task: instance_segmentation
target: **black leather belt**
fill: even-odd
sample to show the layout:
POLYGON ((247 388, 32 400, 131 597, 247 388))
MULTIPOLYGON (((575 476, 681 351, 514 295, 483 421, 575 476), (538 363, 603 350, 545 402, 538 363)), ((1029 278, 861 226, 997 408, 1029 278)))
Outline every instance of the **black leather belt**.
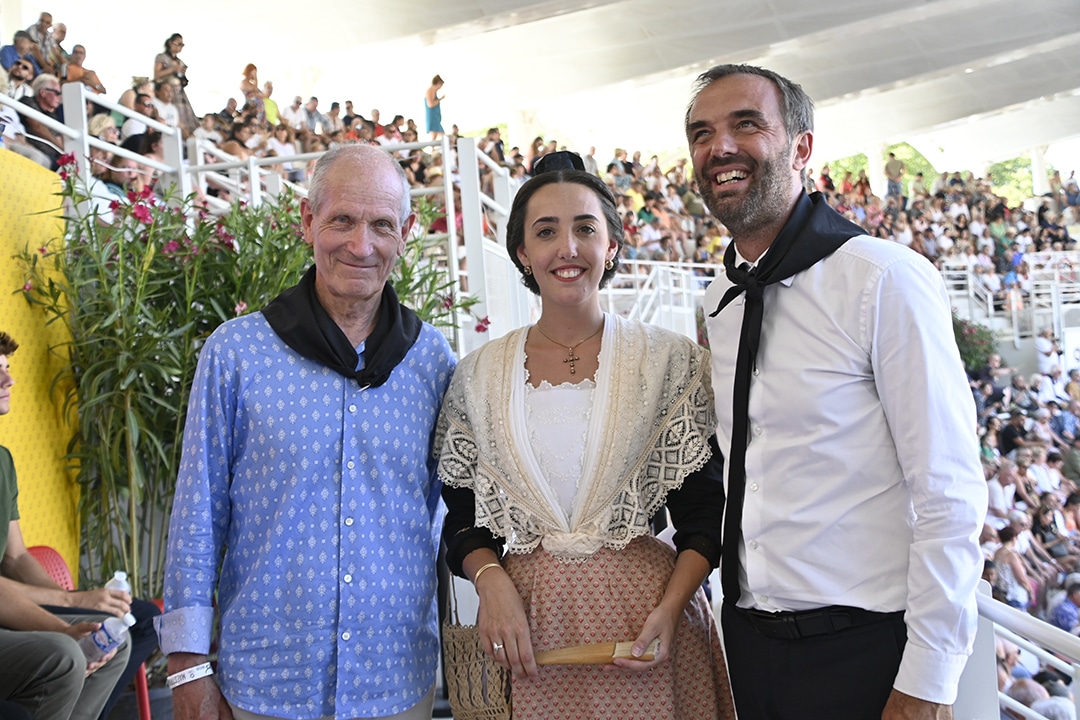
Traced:
POLYGON ((734 610, 750 623, 760 634, 773 639, 796 640, 834 634, 848 629, 886 621, 892 619, 903 619, 903 611, 888 613, 874 612, 859 608, 844 606, 829 606, 823 608, 794 612, 770 612, 735 607, 734 610))

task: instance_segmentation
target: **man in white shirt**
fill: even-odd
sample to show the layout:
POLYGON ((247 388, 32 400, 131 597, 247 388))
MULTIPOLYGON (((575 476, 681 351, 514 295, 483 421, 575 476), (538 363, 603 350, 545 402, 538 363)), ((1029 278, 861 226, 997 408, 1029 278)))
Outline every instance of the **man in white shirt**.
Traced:
POLYGON ((1034 343, 1037 356, 1038 371, 1045 375, 1050 374, 1052 368, 1060 364, 1061 354, 1061 350, 1052 328, 1047 327, 1039 331, 1034 343))
POLYGON ((155 96, 153 103, 157 111, 158 118, 165 124, 171 127, 179 127, 179 110, 173 102, 174 96, 174 90, 172 84, 167 81, 155 83, 155 96))
POLYGON ((279 108, 279 116, 282 123, 287 125, 294 130, 299 130, 302 128, 304 119, 304 112, 302 108, 302 97, 296 95, 291 105, 283 108, 279 108))
POLYGON ((978 541, 987 508, 987 490, 978 459, 973 400, 953 337, 949 299, 939 274, 924 258, 898 245, 874 239, 833 211, 819 194, 805 195, 802 183, 813 145, 813 104, 800 87, 768 70, 727 64, 703 73, 685 120, 691 155, 704 202, 735 238, 725 255, 726 273, 715 280, 705 296, 706 323, 712 346, 712 373, 728 491, 721 574, 724 597, 722 621, 732 689, 740 718, 950 718, 960 674, 973 645, 977 618, 975 594, 983 563, 978 541))

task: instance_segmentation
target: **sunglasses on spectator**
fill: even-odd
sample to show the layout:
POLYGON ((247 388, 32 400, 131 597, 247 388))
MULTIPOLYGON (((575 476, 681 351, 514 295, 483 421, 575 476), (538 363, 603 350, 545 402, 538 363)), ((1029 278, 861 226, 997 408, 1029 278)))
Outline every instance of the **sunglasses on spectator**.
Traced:
POLYGON ((61 95, 61 90, 54 88, 42 88, 40 92, 51 94, 57 96, 61 95))
POLYGON ((27 70, 32 70, 32 66, 22 63, 14 63, 12 69, 20 68, 27 70))

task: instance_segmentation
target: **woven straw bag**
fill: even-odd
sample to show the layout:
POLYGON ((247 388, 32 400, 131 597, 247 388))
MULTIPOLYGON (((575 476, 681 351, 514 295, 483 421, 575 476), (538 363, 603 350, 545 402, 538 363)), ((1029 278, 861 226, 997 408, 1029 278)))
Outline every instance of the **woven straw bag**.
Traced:
POLYGON ((486 656, 481 644, 479 629, 476 625, 461 625, 458 615, 458 603, 452 579, 448 596, 449 611, 443 623, 442 634, 444 665, 448 694, 454 720, 511 720, 511 685, 509 672, 486 656))

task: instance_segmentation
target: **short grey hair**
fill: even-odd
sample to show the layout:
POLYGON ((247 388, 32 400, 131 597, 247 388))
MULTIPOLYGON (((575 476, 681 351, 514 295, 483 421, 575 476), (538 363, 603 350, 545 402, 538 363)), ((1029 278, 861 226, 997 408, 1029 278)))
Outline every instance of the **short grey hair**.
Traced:
POLYGON ((308 193, 308 202, 314 212, 318 212, 323 200, 323 186, 325 176, 339 160, 349 159, 387 163, 394 168, 397 177, 401 184, 401 209, 400 220, 403 224, 412 212, 412 206, 408 179, 401 165, 393 159, 389 153, 371 146, 354 143, 342 143, 334 146, 318 159, 309 184, 308 193))

